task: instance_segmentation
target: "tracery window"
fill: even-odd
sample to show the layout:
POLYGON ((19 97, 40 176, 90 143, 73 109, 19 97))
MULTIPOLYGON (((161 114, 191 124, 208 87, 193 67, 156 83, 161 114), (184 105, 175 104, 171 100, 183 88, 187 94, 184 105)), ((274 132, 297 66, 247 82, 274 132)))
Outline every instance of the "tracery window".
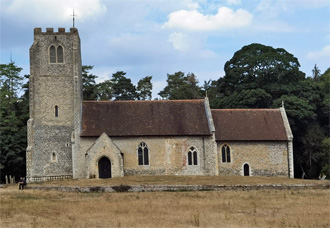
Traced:
POLYGON ((62 46, 60 45, 59 44, 56 48, 54 45, 51 45, 49 49, 49 59, 50 63, 63 63, 64 61, 64 51, 62 46))
POLYGON ((149 165, 149 151, 146 143, 142 142, 139 144, 138 151, 138 164, 141 165, 149 165))
POLYGON ((188 165, 198 165, 198 159, 197 152, 196 148, 192 146, 192 147, 189 148, 188 155, 188 165))
POLYGON ((231 154, 230 147, 226 144, 222 146, 222 161, 223 163, 227 163, 231 162, 231 154))

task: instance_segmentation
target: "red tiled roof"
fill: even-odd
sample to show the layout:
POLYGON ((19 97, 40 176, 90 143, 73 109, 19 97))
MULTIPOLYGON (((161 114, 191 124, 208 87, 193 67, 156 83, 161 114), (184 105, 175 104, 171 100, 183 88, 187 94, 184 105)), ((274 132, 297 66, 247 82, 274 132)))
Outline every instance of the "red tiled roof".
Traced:
POLYGON ((284 141, 288 140, 282 117, 279 109, 218 109, 214 110, 211 110, 214 123, 216 131, 216 140, 219 141, 284 141))
POLYGON ((99 136, 104 132, 110 136, 166 136, 211 135, 209 127, 204 102, 204 100, 179 100, 171 101, 168 100, 164 101, 83 101, 82 132, 81 136, 99 136))

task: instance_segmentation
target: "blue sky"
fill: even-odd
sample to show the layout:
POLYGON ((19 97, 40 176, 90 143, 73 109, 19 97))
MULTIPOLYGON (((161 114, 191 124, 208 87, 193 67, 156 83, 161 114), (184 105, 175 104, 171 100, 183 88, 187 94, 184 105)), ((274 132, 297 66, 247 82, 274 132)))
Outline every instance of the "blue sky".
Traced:
POLYGON ((52 26, 56 31, 58 27, 64 27, 68 30, 72 25, 72 9, 76 9, 76 26, 79 30, 82 46, 82 60, 84 65, 94 65, 93 73, 99 76, 98 82, 109 79, 115 71, 125 71, 135 84, 141 78, 149 75, 153 76, 153 97, 166 86, 167 73, 171 74, 178 71, 193 72, 202 84, 204 80, 215 80, 225 75, 223 69, 225 62, 231 59, 234 53, 246 45, 253 43, 259 43, 277 48, 283 48, 297 57, 301 65, 301 70, 310 76, 315 63, 323 73, 330 65, 330 0, 325 0, 0 0, 0 63, 8 63, 12 57, 16 64, 24 69, 22 74, 29 74, 29 49, 33 42, 33 28, 40 27, 44 30, 52 26))

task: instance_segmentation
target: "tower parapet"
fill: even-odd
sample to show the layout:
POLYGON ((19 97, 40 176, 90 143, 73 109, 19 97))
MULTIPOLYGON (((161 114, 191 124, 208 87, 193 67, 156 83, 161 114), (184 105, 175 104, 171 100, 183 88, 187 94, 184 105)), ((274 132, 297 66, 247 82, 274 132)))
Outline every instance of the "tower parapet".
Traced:
POLYGON ((74 34, 78 33, 78 29, 76 28, 69 28, 71 29, 67 32, 66 33, 65 28, 59 27, 57 33, 56 31, 55 33, 53 28, 46 28, 46 31, 44 32, 43 33, 41 28, 34 28, 34 35, 51 35, 68 34, 74 34))

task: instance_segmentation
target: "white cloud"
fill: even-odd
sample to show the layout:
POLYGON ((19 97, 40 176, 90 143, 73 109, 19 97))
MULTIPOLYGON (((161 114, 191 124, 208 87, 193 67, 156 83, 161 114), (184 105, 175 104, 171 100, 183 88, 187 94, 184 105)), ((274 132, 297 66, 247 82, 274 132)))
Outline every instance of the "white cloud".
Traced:
POLYGON ((19 20, 25 20, 29 17, 29 21, 34 22, 44 23, 59 22, 64 22, 70 20, 74 8, 75 14, 77 14, 77 19, 84 21, 85 20, 89 20, 100 15, 103 15, 107 10, 104 4, 99 0, 37 0, 29 1, 23 0, 5 0, 2 4, 0 12, 6 15, 19 20))
POLYGON ((178 28, 190 30, 195 31, 202 31, 223 30, 235 28, 240 27, 244 27, 248 26, 251 22, 253 16, 247 11, 242 9, 238 9, 235 13, 233 10, 226 7, 220 7, 216 15, 204 15, 195 10, 192 11, 182 10, 174 12, 169 15, 169 20, 164 25, 165 28, 178 28))
POLYGON ((240 5, 241 4, 241 0, 227 0, 227 4, 234 5, 240 5))
POLYGON ((330 57, 330 45, 327 45, 329 46, 325 46, 321 51, 311 52, 310 51, 307 55, 307 58, 312 59, 321 59, 325 58, 329 59, 330 57))
POLYGON ((168 40, 170 42, 173 44, 174 49, 181 51, 188 51, 192 46, 192 41, 193 40, 189 39, 188 35, 181 33, 173 32, 175 33, 170 34, 168 40))
POLYGON ((203 45, 205 41, 198 36, 191 34, 188 35, 183 33, 174 32, 169 35, 168 42, 172 43, 174 49, 178 51, 191 57, 191 56, 195 56, 202 59, 214 58, 217 57, 216 53, 212 51, 207 49, 203 49, 203 45))

